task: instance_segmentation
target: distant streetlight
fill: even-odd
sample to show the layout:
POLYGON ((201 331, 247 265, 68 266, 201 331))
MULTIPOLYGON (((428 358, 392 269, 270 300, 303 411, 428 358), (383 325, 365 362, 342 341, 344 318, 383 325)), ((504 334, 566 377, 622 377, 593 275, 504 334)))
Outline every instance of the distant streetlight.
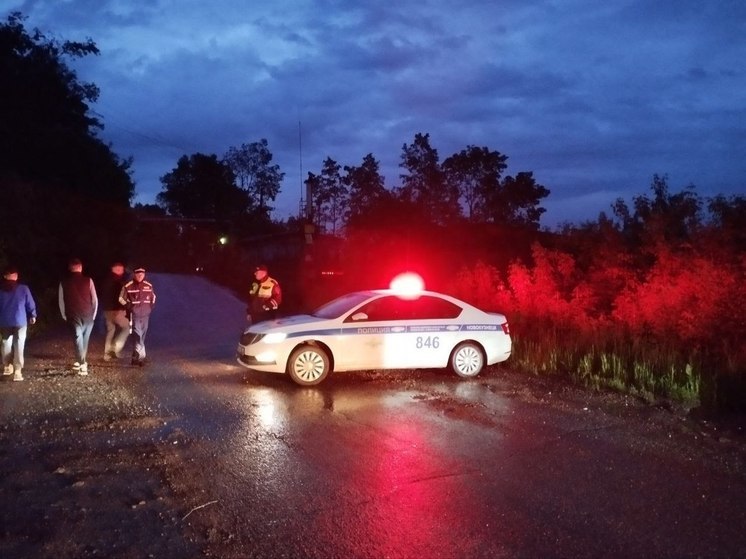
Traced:
POLYGON ((228 237, 226 236, 221 236, 219 239, 219 244, 222 245, 226 245, 228 242, 228 237))

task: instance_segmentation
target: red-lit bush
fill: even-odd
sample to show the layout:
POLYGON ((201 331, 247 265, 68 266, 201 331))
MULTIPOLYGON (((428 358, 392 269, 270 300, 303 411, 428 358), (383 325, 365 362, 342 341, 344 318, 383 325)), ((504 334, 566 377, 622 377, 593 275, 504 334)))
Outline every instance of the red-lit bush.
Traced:
POLYGON ((646 270, 631 264, 638 261, 623 254, 615 255, 609 265, 592 257, 584 259, 590 265, 584 271, 572 255, 535 244, 532 248, 533 263, 515 261, 507 268, 504 281, 497 269, 481 262, 459 273, 454 294, 486 310, 496 310, 507 314, 514 334, 514 366, 535 372, 565 373, 593 386, 604 385, 648 395, 658 395, 695 403, 702 399, 703 386, 717 384, 717 379, 726 376, 741 378, 746 364, 746 350, 742 340, 745 330, 742 310, 746 305, 746 284, 744 280, 744 258, 728 264, 697 254, 692 249, 676 252, 662 245, 648 250, 652 257, 652 266, 646 270))
POLYGON ((496 268, 479 261, 471 268, 464 268, 457 274, 452 294, 486 311, 506 313, 513 310, 514 306, 512 293, 506 289, 496 268))
POLYGON ((668 249, 662 247, 658 250, 655 264, 643 281, 630 284, 617 296, 613 318, 638 338, 648 332, 658 342, 686 351, 705 351, 711 354, 724 349, 730 352, 736 349, 728 341, 737 333, 731 330, 738 327, 744 303, 743 281, 739 281, 737 268, 700 256, 674 254, 668 249), (723 324, 729 325, 724 330, 723 324))

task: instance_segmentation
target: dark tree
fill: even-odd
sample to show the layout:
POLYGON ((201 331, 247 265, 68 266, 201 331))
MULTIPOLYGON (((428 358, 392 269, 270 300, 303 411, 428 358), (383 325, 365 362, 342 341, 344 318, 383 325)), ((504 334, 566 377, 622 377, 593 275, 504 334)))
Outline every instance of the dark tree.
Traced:
POLYGON ((465 207, 467 219, 475 222, 486 221, 490 218, 488 211, 490 201, 501 189, 500 180, 503 172, 507 167, 506 163, 507 157, 496 151, 491 151, 485 147, 480 148, 470 145, 464 150, 446 159, 443 163, 443 168, 447 183, 458 190, 461 202, 465 207))
POLYGON ((374 225, 386 222, 386 214, 390 211, 393 199, 392 194, 385 188, 384 177, 379 174, 379 162, 369 153, 363 160, 361 165, 357 167, 351 166, 344 166, 345 175, 344 180, 349 190, 349 210, 345 220, 349 227, 374 225))
POLYGON ((181 156, 175 169, 161 178, 162 190, 157 196, 157 203, 173 216, 207 219, 213 219, 217 221, 231 221, 246 213, 248 202, 246 193, 234 184, 234 175, 228 165, 218 160, 217 156, 197 153, 190 156, 181 156))
POLYGON ((324 162, 320 175, 309 174, 305 184, 310 187, 312 205, 314 213, 313 220, 316 225, 326 232, 334 234, 341 228, 344 216, 348 211, 349 196, 347 186, 340 173, 341 166, 329 157, 324 162))
POLYGON ((708 199, 707 206, 709 219, 703 235, 704 239, 705 250, 712 253, 721 252, 731 255, 742 254, 746 253, 746 197, 740 196, 725 197, 721 195, 708 199))
POLYGON ((131 161, 121 160, 97 135, 103 125, 90 113, 90 106, 98 98, 98 88, 93 84, 80 82, 66 61, 99 53, 91 39, 84 42, 50 40, 38 30, 27 32, 20 13, 12 13, 0 27, 0 188, 5 198, 0 208, 3 246, 6 256, 25 268, 26 275, 56 279, 56 273, 50 274, 48 268, 61 269, 68 257, 74 253, 84 259, 91 269, 114 257, 122 258, 128 244, 128 233, 131 229, 129 205, 135 191, 129 172, 131 161))
POLYGON ((535 181, 532 172, 518 172, 515 177, 509 176, 504 178, 499 189, 492 194, 487 201, 491 219, 496 223, 503 223, 538 230, 540 217, 546 210, 539 205, 542 199, 547 197, 550 192, 547 188, 535 181))
POLYGON ((429 134, 424 135, 417 133, 411 145, 403 144, 400 166, 407 172, 401 175, 402 184, 398 191, 399 199, 406 204, 415 208, 425 222, 442 225, 452 222, 460 216, 459 197, 458 189, 447 182, 439 162, 438 151, 430 146, 429 134))
POLYGON ((674 194, 669 193, 667 177, 655 174, 651 184, 652 198, 643 194, 633 198, 633 209, 632 211, 622 199, 618 199, 612 207, 615 215, 621 222, 622 231, 633 245, 639 247, 645 246, 652 247, 659 242, 679 244, 690 241, 702 223, 701 211, 703 203, 692 187, 674 194))
POLYGON ((167 214, 165 209, 155 204, 145 204, 137 203, 133 208, 133 212, 137 217, 152 218, 166 217, 167 214))
POLYGON ((235 176, 239 187, 248 194, 249 209, 255 211, 268 219, 272 208, 269 203, 275 201, 280 190, 280 186, 285 174, 281 172, 279 166, 271 163, 273 158, 266 139, 249 144, 243 144, 239 147, 230 147, 223 160, 231 169, 235 176))

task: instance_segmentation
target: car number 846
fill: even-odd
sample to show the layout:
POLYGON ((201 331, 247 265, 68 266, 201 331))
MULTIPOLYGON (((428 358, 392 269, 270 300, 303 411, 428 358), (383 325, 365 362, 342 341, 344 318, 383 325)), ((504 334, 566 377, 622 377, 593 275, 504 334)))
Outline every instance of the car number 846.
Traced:
POLYGON ((416 339, 415 345, 417 349, 430 348, 436 349, 439 348, 440 341, 438 336, 429 336, 425 337, 419 336, 416 339))

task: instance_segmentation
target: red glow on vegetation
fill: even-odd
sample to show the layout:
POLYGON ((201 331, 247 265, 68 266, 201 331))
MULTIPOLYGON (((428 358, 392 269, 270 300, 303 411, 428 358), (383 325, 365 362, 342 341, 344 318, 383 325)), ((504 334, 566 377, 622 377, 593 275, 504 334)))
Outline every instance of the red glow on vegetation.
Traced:
POLYGON ((410 272, 400 274, 393 278, 390 284, 390 289, 394 290, 400 296, 405 298, 408 297, 415 298, 420 295, 424 288, 424 281, 418 274, 410 272))

